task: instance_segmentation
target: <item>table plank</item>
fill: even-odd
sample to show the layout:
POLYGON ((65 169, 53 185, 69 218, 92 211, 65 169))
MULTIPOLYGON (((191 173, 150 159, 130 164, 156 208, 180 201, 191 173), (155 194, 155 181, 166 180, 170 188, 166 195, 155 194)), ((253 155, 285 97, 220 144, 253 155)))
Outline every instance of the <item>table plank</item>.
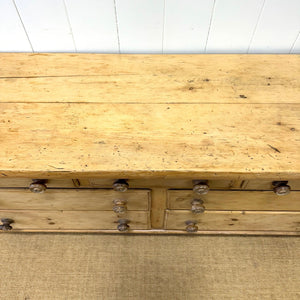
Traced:
POLYGON ((1 145, 0 160, 1 176, 24 176, 33 178, 54 177, 74 178, 88 177, 129 178, 147 176, 159 176, 189 178, 215 178, 219 177, 228 178, 258 178, 299 178, 300 170, 300 104, 275 104, 271 106, 266 104, 201 104, 92 104, 38 103, 25 104, 1 103, 0 108, 1 113, 0 124, 0 141, 1 145))
POLYGON ((115 55, 93 54, 28 54, 2 53, 0 57, 0 102, 63 102, 130 103, 294 103, 298 103, 300 95, 300 55, 115 55))

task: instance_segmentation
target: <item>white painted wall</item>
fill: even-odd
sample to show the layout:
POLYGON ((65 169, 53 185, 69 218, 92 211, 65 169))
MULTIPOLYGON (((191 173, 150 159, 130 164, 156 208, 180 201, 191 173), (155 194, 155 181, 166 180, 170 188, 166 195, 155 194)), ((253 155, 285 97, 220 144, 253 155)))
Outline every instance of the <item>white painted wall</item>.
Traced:
POLYGON ((0 52, 79 52, 120 53, 300 53, 300 0, 0 0, 0 52))

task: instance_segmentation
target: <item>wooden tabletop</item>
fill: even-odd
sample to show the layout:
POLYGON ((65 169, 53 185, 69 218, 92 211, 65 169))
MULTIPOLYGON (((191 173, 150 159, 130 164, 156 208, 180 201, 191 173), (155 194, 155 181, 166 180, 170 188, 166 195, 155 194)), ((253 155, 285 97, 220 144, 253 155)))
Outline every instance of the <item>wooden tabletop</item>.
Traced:
POLYGON ((1 53, 0 58, 0 177, 25 177, 36 178, 59 177, 75 178, 82 177, 105 177, 128 178, 151 177, 214 178, 276 178, 281 179, 300 178, 300 55, 157 55, 47 54, 1 53))

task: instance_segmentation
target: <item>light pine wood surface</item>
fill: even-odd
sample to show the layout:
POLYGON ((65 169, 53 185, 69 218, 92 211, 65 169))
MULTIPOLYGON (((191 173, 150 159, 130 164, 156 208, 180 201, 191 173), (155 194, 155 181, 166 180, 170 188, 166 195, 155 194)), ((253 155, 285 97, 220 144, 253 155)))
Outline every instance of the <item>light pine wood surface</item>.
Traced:
POLYGON ((293 190, 290 194, 283 196, 275 195, 273 191, 209 191, 209 193, 205 195, 195 195, 192 190, 168 190, 168 209, 186 209, 191 210, 193 199, 201 199, 206 210, 249 210, 272 211, 296 211, 300 210, 300 192, 293 190))
POLYGON ((50 211, 40 210, 0 210, 0 216, 5 215, 6 218, 11 218, 14 220, 13 227, 13 231, 41 231, 46 230, 53 231, 57 230, 62 231, 74 230, 82 231, 113 230, 117 232, 118 219, 130 219, 129 225, 132 230, 146 230, 151 228, 150 223, 149 212, 145 211, 128 211, 125 216, 119 217, 112 211, 99 211, 95 210, 85 211, 57 210, 50 211))
POLYGON ((1 53, 0 58, 0 178, 0 200, 1 218, 13 218, 13 230, 33 231, 116 232, 118 216, 112 211, 112 201, 120 196, 117 192, 99 189, 111 189, 115 179, 128 179, 130 190, 120 197, 128 200, 128 218, 132 223, 131 232, 174 233, 185 233, 185 221, 196 218, 199 223, 199 233, 299 234, 299 194, 300 164, 300 60, 298 55, 113 55, 91 54, 17 54, 1 53), (206 211, 201 216, 190 212, 190 201, 195 197, 191 191, 195 179, 207 179, 212 190, 203 198, 206 211), (27 189, 33 178, 49 179, 48 190, 42 195, 31 194, 27 189), (272 181, 289 181, 292 191, 290 195, 277 197, 273 192, 272 181), (167 191, 171 189, 189 189, 189 191, 167 191))
POLYGON ((0 189, 0 209, 28 209, 51 210, 75 210, 79 211, 90 210, 104 210, 111 211, 114 205, 113 201, 116 199, 126 201, 126 206, 128 210, 149 210, 150 195, 150 191, 144 190, 136 190, 132 189, 124 193, 119 193, 112 190, 100 189, 87 189, 83 190, 75 189, 49 189, 43 193, 33 193, 28 190, 22 189, 0 189))
POLYGON ((246 211, 207 211, 204 213, 196 215, 187 210, 166 210, 165 223, 165 229, 178 230, 185 230, 186 226, 186 221, 194 221, 197 225, 201 234, 201 230, 206 231, 215 231, 219 229, 223 231, 262 231, 272 231, 293 232, 299 235, 300 223, 299 224, 300 212, 280 212, 246 211))
POLYGON ((0 136, 2 149, 0 156, 1 176, 24 176, 34 178, 54 176, 77 178, 75 177, 95 176, 123 178, 141 176, 176 176, 197 178, 200 174, 206 177, 228 177, 229 173, 232 177, 293 178, 300 178, 300 118, 300 104, 276 104, 272 105, 258 104, 188 104, 104 104, 28 103, 24 104, 14 103, 2 103, 0 106, 2 114, 0 125, 0 136))
POLYGON ((92 177, 113 177, 166 176, 226 178, 231 174, 233 178, 300 178, 300 107, 299 103, 300 89, 300 55, 113 55, 91 54, 33 54, 1 53, 0 58, 0 108, 1 112, 0 127, 0 138, 2 149, 0 156, 0 176, 47 177, 92 177))
POLYGON ((87 103, 91 102, 102 103, 210 103, 262 103, 277 104, 298 103, 300 92, 300 62, 299 55, 118 55, 86 54, 20 54, 2 53, 0 57, 0 102, 80 102, 87 103))

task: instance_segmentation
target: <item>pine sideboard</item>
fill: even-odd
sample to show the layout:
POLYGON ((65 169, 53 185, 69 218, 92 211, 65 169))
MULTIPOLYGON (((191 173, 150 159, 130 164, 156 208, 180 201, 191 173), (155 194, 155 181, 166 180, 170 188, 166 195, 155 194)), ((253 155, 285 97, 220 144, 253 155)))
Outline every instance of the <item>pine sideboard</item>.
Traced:
POLYGON ((269 234, 300 235, 300 55, 149 55, 26 53, 0 53, 0 226, 1 232, 69 232, 179 234, 269 234))

